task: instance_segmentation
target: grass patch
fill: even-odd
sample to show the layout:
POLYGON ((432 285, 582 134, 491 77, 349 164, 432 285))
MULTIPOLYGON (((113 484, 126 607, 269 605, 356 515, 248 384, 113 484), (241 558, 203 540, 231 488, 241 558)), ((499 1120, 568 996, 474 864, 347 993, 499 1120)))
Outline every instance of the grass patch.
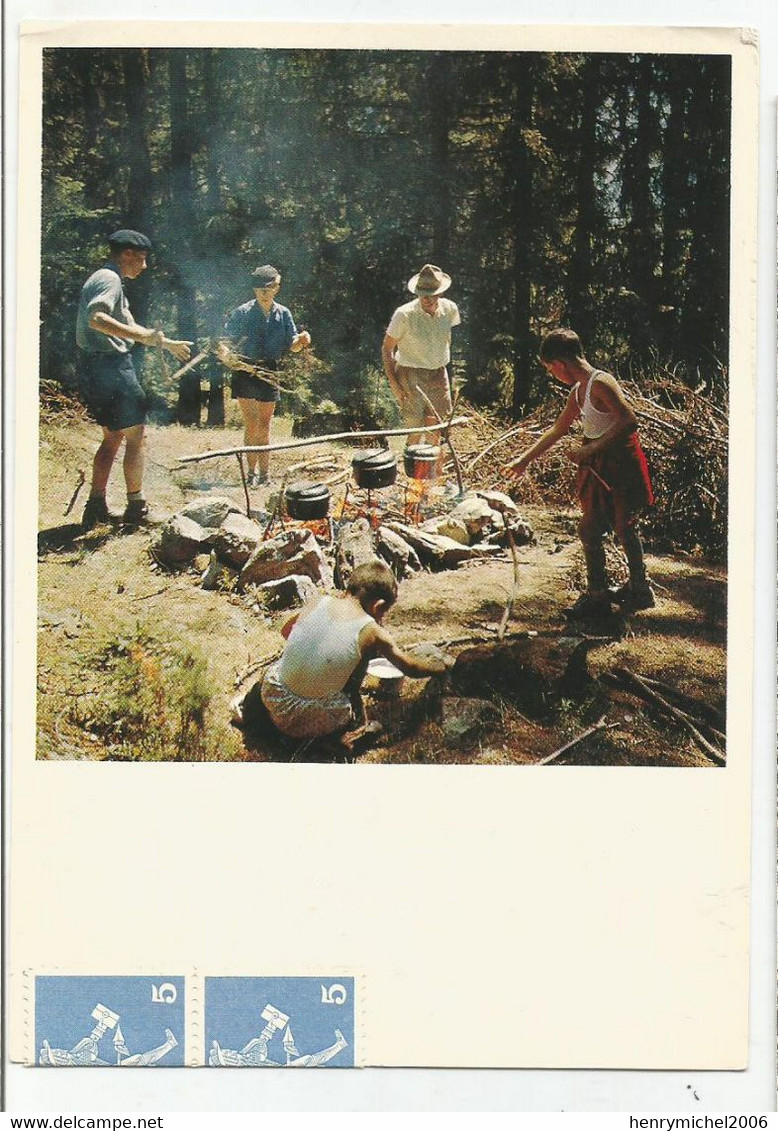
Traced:
POLYGON ((137 761, 173 760, 190 761, 210 760, 215 754, 206 723, 211 696, 205 659, 198 651, 179 645, 164 644, 139 625, 132 634, 115 638, 100 648, 93 663, 108 679, 102 680, 104 691, 99 697, 90 697, 88 704, 76 702, 71 710, 71 721, 100 738, 110 759, 137 761))

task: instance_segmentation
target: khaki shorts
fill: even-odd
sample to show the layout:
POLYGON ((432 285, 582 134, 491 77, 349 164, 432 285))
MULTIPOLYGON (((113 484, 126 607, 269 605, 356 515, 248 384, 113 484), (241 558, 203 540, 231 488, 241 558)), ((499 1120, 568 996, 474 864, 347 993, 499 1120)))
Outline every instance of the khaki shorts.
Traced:
POLYGON ((446 368, 430 369, 414 368, 397 365, 395 369, 396 381, 405 395, 401 407, 402 415, 408 427, 419 427, 436 423, 434 415, 416 387, 421 388, 443 421, 450 415, 452 406, 450 386, 446 368))

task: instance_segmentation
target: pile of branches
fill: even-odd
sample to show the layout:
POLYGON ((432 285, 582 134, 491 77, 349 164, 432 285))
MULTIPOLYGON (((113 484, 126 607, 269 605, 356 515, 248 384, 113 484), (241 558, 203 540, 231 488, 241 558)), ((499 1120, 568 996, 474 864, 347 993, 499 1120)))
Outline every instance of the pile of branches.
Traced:
MULTIPOLYGON (((641 441, 647 455, 657 503, 646 515, 641 526, 652 548, 702 554, 713 560, 724 561, 727 547, 728 425, 726 409, 706 395, 670 378, 642 383, 622 382, 625 393, 637 416, 641 441)), ((534 443, 552 423, 564 403, 566 393, 554 390, 555 400, 546 402, 509 428, 496 416, 477 411, 468 405, 466 411, 475 423, 463 432, 461 450, 464 475, 473 486, 507 487, 504 466, 534 443)), ((510 489, 515 498, 526 503, 564 507, 574 506, 577 469, 566 456, 566 451, 580 443, 580 432, 576 429, 532 465, 510 489)))
POLYGON ((65 388, 57 381, 50 379, 41 379, 39 387, 40 420, 44 423, 60 423, 64 421, 74 423, 87 420, 88 416, 86 409, 74 392, 65 388))

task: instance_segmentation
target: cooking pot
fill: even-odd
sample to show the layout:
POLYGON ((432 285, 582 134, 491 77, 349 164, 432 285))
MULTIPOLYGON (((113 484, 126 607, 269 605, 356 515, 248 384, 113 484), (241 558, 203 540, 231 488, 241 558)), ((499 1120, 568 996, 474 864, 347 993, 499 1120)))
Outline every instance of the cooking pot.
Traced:
POLYGON ((435 478, 440 451, 438 447, 427 444, 414 444, 406 447, 404 451, 404 466, 406 475, 411 478, 422 480, 435 478))
POLYGON ((286 510, 290 518, 304 521, 324 518, 328 516, 330 503, 330 489, 324 484, 308 481, 298 481, 287 486, 285 493, 285 500, 286 510))
POLYGON ((369 489, 390 486, 395 482, 398 471, 396 455, 389 449, 378 448, 355 452, 352 461, 352 469, 355 481, 359 487, 369 489))

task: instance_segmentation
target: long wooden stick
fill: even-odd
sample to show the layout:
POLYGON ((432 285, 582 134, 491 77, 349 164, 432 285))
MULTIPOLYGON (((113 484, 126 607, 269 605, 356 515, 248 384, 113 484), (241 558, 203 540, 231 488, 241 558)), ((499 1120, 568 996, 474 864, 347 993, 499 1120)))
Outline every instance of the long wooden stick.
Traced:
POLYGON ((506 432, 499 436, 478 453, 475 456, 467 465, 468 473, 472 473, 472 470, 479 461, 499 444, 515 435, 524 429, 523 425, 513 427, 506 432))
POLYGON ((515 601, 519 591, 519 565, 515 539, 504 514, 503 521, 506 529, 513 565, 513 585, 497 633, 498 640, 502 641, 514 607, 515 601))
MULTIPOLYGON (((355 431, 311 437, 303 439, 258 446, 243 446, 235 448, 208 451, 197 455, 178 457, 178 462, 182 464, 198 462, 208 459, 253 452, 270 452, 295 449, 301 447, 340 441, 387 437, 405 436, 416 433, 440 432, 440 425, 422 427, 384 430, 355 431)), ((446 427, 453 427, 470 424, 469 417, 463 416, 452 419, 446 427)))
POLYGON ((619 723, 606 724, 605 720, 605 716, 602 716, 597 723, 568 742, 550 755, 538 761, 535 765, 547 765, 554 761, 566 752, 589 736, 601 730, 612 729, 619 726, 619 723))
POLYGON ((210 346, 209 348, 204 349, 185 365, 170 376, 168 380, 172 382, 182 376, 189 371, 207 356, 210 351, 210 346))
POLYGON ((244 467, 242 455, 241 453, 236 453, 239 466, 246 504, 246 511, 247 517, 251 517, 250 497, 249 496, 247 481, 244 467))

